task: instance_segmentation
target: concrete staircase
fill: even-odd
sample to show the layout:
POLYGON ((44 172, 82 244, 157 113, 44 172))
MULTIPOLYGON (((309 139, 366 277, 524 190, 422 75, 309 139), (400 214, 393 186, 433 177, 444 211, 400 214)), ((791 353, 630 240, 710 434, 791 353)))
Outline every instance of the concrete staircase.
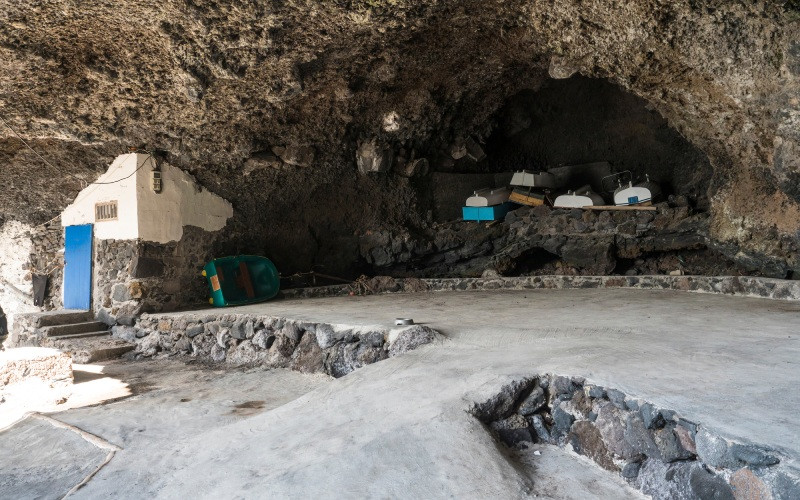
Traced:
POLYGON ((122 340, 113 338, 106 324, 95 320, 91 312, 63 310, 44 313, 39 317, 38 326, 43 346, 56 348, 70 354, 75 363, 87 363, 118 358, 125 353, 134 349, 135 345, 122 340))

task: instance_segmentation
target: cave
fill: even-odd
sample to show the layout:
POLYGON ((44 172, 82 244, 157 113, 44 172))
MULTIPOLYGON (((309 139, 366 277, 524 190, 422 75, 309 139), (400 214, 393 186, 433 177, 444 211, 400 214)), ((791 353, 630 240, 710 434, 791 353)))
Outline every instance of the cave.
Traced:
MULTIPOLYGON (((756 437, 752 400, 776 368, 786 409, 800 404, 789 388, 800 382, 792 362, 800 270, 800 9, 797 1, 643 0, 608 2, 593 0, 333 0, 325 2, 187 0, 96 2, 6 2, 0 16, 0 161, 0 365, 45 365, 108 362, 137 387, 136 371, 178 362, 197 372, 197 386, 214 383, 210 369, 293 371, 301 377, 346 378, 333 391, 364 387, 414 405, 424 384, 449 383, 447 408, 424 400, 427 422, 442 415, 449 433, 474 436, 471 446, 501 478, 497 491, 449 486, 444 496, 507 497, 526 489, 526 479, 515 482, 502 435, 531 432, 516 399, 492 418, 473 418, 461 403, 494 397, 513 374, 538 372, 549 385, 570 372, 569 391, 553 392, 537 414, 552 432, 556 413, 594 390, 591 403, 629 421, 642 413, 611 396, 631 389, 675 422, 637 437, 671 440, 691 407, 714 409, 692 417, 686 451, 694 446, 695 422, 711 422, 727 456, 719 458, 706 448, 684 467, 653 457, 601 454, 607 468, 681 473, 680 481, 660 484, 658 494, 682 488, 701 493, 711 480, 724 493, 757 479, 773 493, 798 483, 791 468, 761 471, 746 442, 777 446, 785 413, 756 437), (722 388, 719 395, 674 388, 685 384, 722 388), (25 348, 56 350, 24 361, 25 348), (402 375, 415 384, 384 386, 402 375), (728 419, 745 423, 725 434, 728 419), (693 375, 689 383, 667 361, 693 375), (737 415, 723 414, 726 397, 737 415)), ((279 427, 317 395, 291 400, 313 384, 300 383, 281 408, 271 408, 272 394, 237 402, 228 416, 279 427)), ((340 394, 352 404, 335 415, 323 407, 314 436, 338 436, 334 429, 369 428, 378 414, 388 422, 404 412, 385 401, 367 416, 357 413, 365 398, 340 394)), ((375 433, 355 452, 360 470, 397 459, 409 429, 397 424, 387 447, 375 433)), ((598 441, 589 409, 557 441, 585 448, 622 445, 618 439, 598 441)), ((103 467, 128 460, 116 444, 101 443, 108 457, 76 487, 102 497, 103 467)), ((155 392, 169 410, 187 417, 214 413, 193 395, 155 392)), ((313 481, 292 484, 297 468, 272 481, 320 496, 313 481)), ((353 489, 358 496, 404 496, 380 478, 387 491, 353 489)), ((140 496, 177 493, 157 480, 140 496)), ((348 466, 344 459, 319 475, 330 480, 348 466)), ((303 447, 291 439, 283 451, 303 459, 303 447)), ((795 460, 800 443, 791 442, 782 458, 795 460)), ((532 446, 551 442, 530 434, 532 446)), ((248 444, 234 438, 229 451, 248 444)), ((639 432, 638 422, 618 431, 639 432)))
MULTIPOLYGON (((564 79, 545 79, 537 89, 524 89, 509 97, 487 123, 484 137, 457 137, 449 146, 429 155, 433 158, 427 179, 430 185, 422 187, 434 225, 368 235, 361 238, 361 255, 369 266, 368 273, 394 276, 475 277, 484 273, 517 276, 542 274, 597 275, 691 274, 696 275, 766 275, 786 278, 785 270, 758 269, 732 260, 710 241, 710 204, 713 169, 707 156, 681 134, 645 100, 604 79, 575 76, 564 79), (504 218, 486 226, 461 222, 461 205, 476 189, 507 186, 515 171, 556 172, 560 185, 549 197, 588 185, 611 206, 615 189, 623 180, 656 182, 661 192, 656 201, 664 209, 656 214, 644 213, 596 215, 537 207, 533 216, 530 207, 515 203, 504 218)), ((424 214, 428 209, 425 205, 417 209, 424 214)))
MULTIPOLYGON (((510 98, 495 118, 496 129, 486 141, 487 165, 493 171, 538 170, 567 165, 578 165, 604 161, 610 164, 615 172, 629 171, 634 179, 650 178, 661 186, 664 199, 672 195, 685 197, 692 208, 708 212, 712 168, 706 155, 682 136, 646 101, 605 80, 575 76, 564 80, 546 80, 538 90, 526 89, 510 98)), ((589 180, 576 178, 570 187, 575 188, 589 180)))
MULTIPOLYGON (((63 211, 104 173, 121 153, 155 158, 154 171, 182 171, 196 186, 228 202, 233 210, 222 228, 182 219, 187 231, 156 241, 129 233, 122 240, 100 235, 94 248, 110 254, 121 252, 160 271, 144 276, 132 268, 118 269, 99 256, 92 303, 113 317, 201 304, 207 299, 196 272, 213 257, 247 254, 268 257, 279 270, 282 289, 351 283, 360 277, 429 278, 554 275, 574 276, 715 275, 793 278, 797 264, 796 109, 797 45, 789 34, 795 8, 757 5, 741 10, 691 2, 645 10, 604 7, 588 15, 571 3, 556 7, 516 1, 497 16, 465 15, 467 4, 453 9, 393 2, 319 6, 310 24, 290 1, 238 9, 201 1, 167 3, 146 16, 153 39, 139 40, 137 28, 120 21, 119 12, 94 6, 79 15, 55 16, 34 29, 27 8, 13 9, 2 32, 9 68, 5 77, 0 160, 9 167, 0 208, 9 245, 5 279, 15 287, 4 292, 10 309, 21 309, 35 279, 48 285, 34 307, 57 308, 63 306, 63 211), (652 212, 581 211, 513 205, 505 216, 489 225, 462 221, 462 208, 475 189, 508 187, 512 173, 523 170, 559 176, 548 198, 588 185, 608 205, 614 205, 614 185, 652 181, 660 190, 652 212), (637 22, 655 27, 647 37, 628 39, 621 33, 637 22), (145 285, 146 304, 116 305, 129 300, 131 283, 145 285), (84 25, 93 15, 123 29, 88 32, 84 25), (342 20, 345 36, 332 37, 323 17, 342 20), (396 44, 387 48, 382 32, 393 29, 396 44), (217 27, 211 33, 192 24, 192 18, 217 27), (123 39, 140 42, 141 50, 130 53, 123 39), (599 27, 617 26, 610 35, 599 27), (358 48, 345 41, 360 38, 358 48)), ((468 2, 480 14, 488 7, 468 2)))

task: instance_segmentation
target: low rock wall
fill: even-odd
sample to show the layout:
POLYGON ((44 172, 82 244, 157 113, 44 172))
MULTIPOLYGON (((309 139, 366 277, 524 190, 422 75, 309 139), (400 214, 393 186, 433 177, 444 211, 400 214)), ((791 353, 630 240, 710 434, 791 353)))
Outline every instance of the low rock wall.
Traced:
POLYGON ((673 290, 781 300, 800 300, 800 281, 753 277, 731 276, 671 276, 663 275, 641 276, 571 276, 550 275, 546 276, 474 278, 440 278, 430 279, 377 277, 347 285, 337 285, 324 287, 289 289, 281 292, 285 298, 303 298, 396 293, 458 291, 556 289, 587 289, 626 288, 646 290, 673 290))
POLYGON ((45 335, 44 331, 40 328, 39 319, 43 313, 26 313, 16 315, 14 323, 9 336, 8 347, 31 347, 40 346, 45 335))
POLYGON ((543 375, 523 379, 504 386, 498 394, 488 400, 473 405, 470 412, 488 426, 497 439, 511 447, 525 446, 524 443, 538 442, 571 447, 574 451, 591 459, 606 470, 618 473, 633 486, 656 499, 684 500, 699 498, 732 499, 768 498, 779 499, 800 498, 800 471, 782 463, 783 457, 774 449, 749 443, 735 442, 717 435, 700 424, 686 419, 673 410, 659 408, 648 402, 627 395, 617 390, 593 385, 578 377, 543 375))
POLYGON ((212 362, 240 366, 257 365, 274 368, 289 368, 307 373, 323 372, 335 377, 341 377, 360 367, 398 355, 433 341, 438 334, 430 328, 418 325, 394 329, 375 327, 360 327, 296 321, 284 318, 236 314, 204 315, 187 313, 179 316, 163 315, 142 315, 133 327, 117 326, 112 328, 114 336, 136 344, 136 348, 132 355, 139 358, 163 355, 184 355, 212 362))

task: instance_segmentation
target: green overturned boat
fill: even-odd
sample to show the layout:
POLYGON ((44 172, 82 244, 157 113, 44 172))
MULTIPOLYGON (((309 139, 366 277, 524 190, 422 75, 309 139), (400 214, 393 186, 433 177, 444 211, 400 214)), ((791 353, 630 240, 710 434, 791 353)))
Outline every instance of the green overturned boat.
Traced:
POLYGON ((216 258, 204 266, 202 273, 207 279, 211 295, 209 302, 216 307, 235 306, 265 301, 275 297, 279 290, 280 284, 280 279, 277 269, 271 261, 265 257, 246 255, 216 258))

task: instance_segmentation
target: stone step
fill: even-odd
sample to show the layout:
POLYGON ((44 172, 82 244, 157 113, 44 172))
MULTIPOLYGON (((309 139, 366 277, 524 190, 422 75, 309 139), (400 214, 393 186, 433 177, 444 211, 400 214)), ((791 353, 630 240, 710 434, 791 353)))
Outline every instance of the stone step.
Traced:
POLYGON ((86 338, 110 336, 111 332, 108 330, 104 330, 102 331, 97 331, 77 333, 61 335, 48 335, 48 338, 55 340, 86 338))
POLYGON ((47 337, 61 337, 69 335, 81 334, 91 332, 96 332, 104 330, 107 330, 107 325, 104 323, 96 321, 88 321, 84 322, 51 326, 44 329, 47 337))
POLYGON ((117 358, 134 349, 136 345, 108 336, 84 338, 76 338, 72 337, 60 339, 47 338, 45 341, 49 347, 53 347, 69 354, 72 358, 73 362, 82 364, 109 360, 117 358))
POLYGON ((94 319, 92 311, 72 310, 57 310, 39 313, 37 314, 38 318, 36 326, 41 328, 67 324, 86 322, 94 319))

